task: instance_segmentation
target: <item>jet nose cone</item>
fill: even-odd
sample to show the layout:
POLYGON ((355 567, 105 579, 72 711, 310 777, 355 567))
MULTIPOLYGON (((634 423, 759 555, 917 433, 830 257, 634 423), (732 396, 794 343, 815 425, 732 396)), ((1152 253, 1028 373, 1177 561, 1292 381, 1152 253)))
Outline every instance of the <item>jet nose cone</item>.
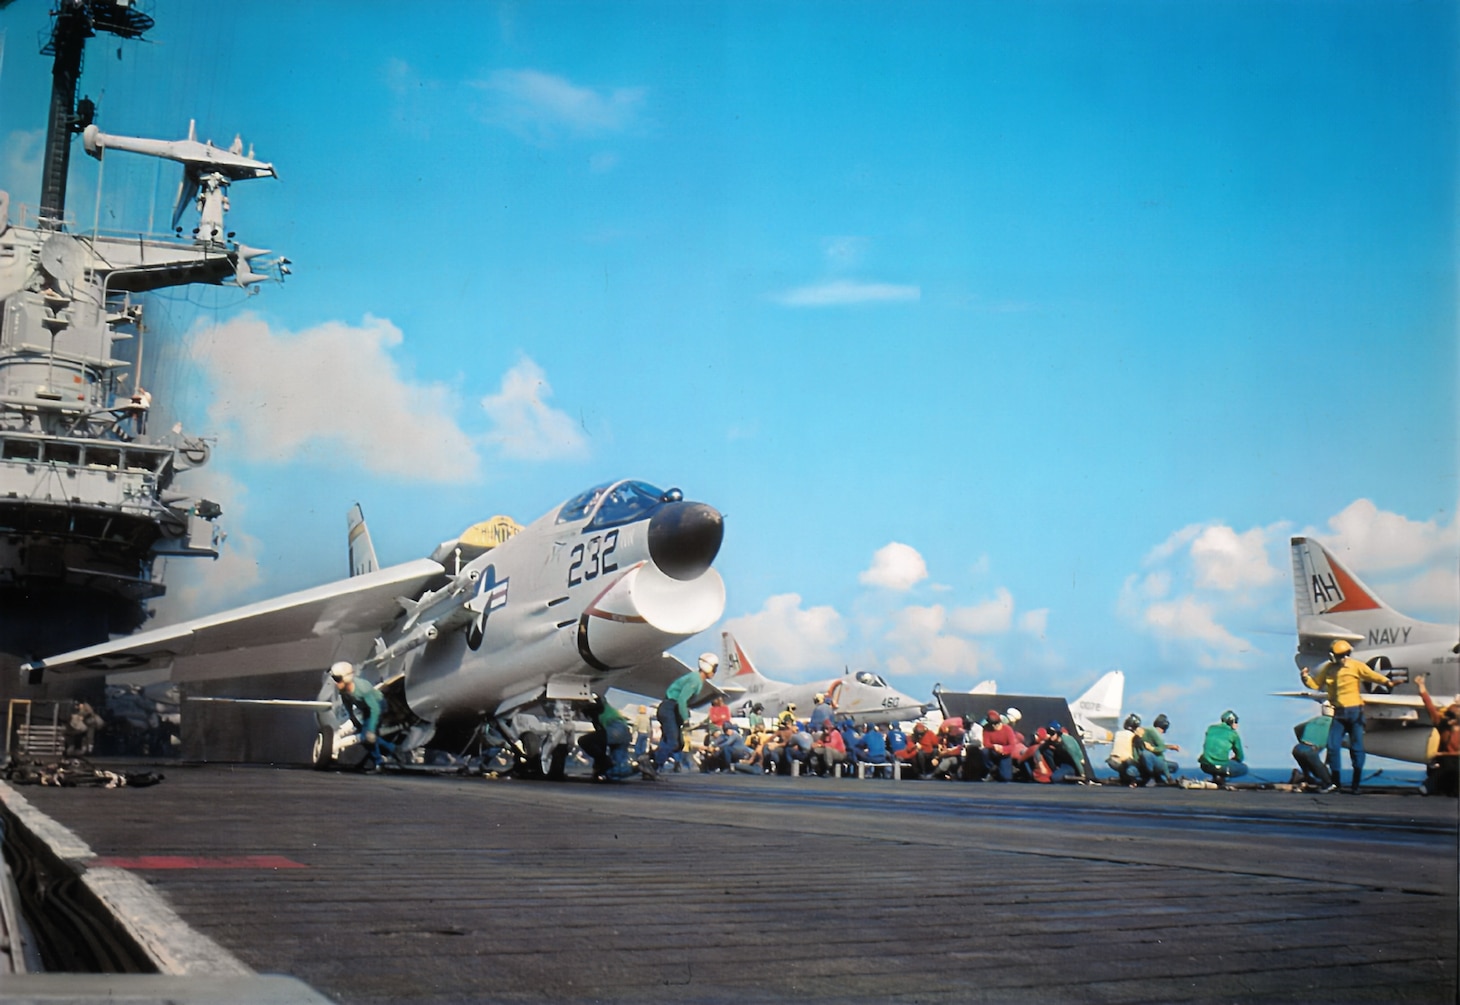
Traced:
POLYGON ((723 517, 717 510, 706 504, 681 501, 667 504, 659 508, 649 520, 648 545, 651 559, 662 572, 673 579, 687 581, 698 578, 709 568, 717 554, 723 539, 723 517))

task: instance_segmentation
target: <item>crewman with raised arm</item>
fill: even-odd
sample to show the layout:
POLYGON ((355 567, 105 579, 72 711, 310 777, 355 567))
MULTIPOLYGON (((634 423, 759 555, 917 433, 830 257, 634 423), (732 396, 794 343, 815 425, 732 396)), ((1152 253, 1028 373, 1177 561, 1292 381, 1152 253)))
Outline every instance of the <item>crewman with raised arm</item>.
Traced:
POLYGON ((1389 678, 1352 657, 1352 645, 1344 639, 1337 639, 1330 646, 1329 659, 1311 676, 1306 668, 1300 670, 1303 685, 1313 690, 1324 689, 1335 709, 1327 743, 1327 763, 1336 784, 1341 786, 1341 752, 1344 736, 1348 734, 1352 775, 1348 792, 1358 793, 1363 774, 1365 721, 1362 702, 1362 682, 1390 685, 1389 678))

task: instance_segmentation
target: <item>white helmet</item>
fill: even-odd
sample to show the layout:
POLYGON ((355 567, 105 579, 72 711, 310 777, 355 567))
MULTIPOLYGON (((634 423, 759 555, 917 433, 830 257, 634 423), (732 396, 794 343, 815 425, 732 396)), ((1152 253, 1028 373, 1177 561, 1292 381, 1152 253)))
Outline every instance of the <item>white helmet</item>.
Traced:
POLYGON ((341 661, 333 664, 329 670, 329 674, 331 678, 338 682, 344 682, 352 680, 355 674, 355 670, 352 664, 346 661, 341 661))
POLYGON ((703 673, 707 672, 713 675, 716 671, 719 665, 719 661, 716 655, 707 651, 699 657, 698 664, 699 671, 703 673))
POLYGON ((1014 707, 1009 707, 1005 713, 1005 718, 1011 725, 1017 723, 1022 717, 1020 710, 1014 707))

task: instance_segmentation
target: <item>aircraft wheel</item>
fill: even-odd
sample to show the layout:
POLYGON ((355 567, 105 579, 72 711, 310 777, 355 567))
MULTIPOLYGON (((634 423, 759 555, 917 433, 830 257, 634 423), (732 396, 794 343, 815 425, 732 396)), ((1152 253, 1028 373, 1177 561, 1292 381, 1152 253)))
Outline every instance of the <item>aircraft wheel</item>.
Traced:
POLYGON ((334 735, 333 731, 319 726, 312 748, 312 766, 317 770, 328 770, 333 764, 333 755, 334 735))

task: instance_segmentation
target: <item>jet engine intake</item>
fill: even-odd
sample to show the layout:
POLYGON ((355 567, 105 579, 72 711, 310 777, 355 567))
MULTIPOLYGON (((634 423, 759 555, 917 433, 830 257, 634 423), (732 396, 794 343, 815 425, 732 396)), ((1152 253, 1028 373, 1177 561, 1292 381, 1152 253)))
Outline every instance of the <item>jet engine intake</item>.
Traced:
POLYGON ((588 605, 580 617, 577 632, 578 651, 587 664, 602 672, 633 666, 654 657, 680 641, 712 626, 724 612, 725 586, 716 570, 706 568, 700 576, 685 580, 669 576, 653 563, 641 563, 624 574, 588 605))

